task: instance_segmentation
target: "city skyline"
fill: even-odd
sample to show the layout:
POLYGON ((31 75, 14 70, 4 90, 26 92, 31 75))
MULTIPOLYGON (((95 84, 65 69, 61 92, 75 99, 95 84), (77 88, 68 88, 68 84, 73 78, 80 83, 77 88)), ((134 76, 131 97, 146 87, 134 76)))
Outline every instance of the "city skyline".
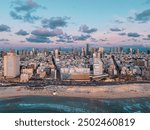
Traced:
POLYGON ((7 0, 9 1, 2 0, 0 7, 0 15, 1 19, 0 24, 0 48, 11 48, 34 47, 70 47, 74 47, 85 46, 87 43, 98 46, 125 46, 129 45, 150 47, 150 32, 148 27, 150 27, 150 0, 127 0, 125 1, 115 0, 114 1, 108 0, 57 0, 7 0))

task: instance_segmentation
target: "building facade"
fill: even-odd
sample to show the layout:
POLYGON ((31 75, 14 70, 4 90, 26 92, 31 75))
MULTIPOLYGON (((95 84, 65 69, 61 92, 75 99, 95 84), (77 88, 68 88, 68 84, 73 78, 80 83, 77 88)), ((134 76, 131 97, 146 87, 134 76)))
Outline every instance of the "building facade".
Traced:
POLYGON ((4 77, 9 78, 14 78, 20 75, 20 56, 19 56, 15 53, 6 53, 8 54, 4 56, 4 77))
POLYGON ((103 63, 101 59, 100 60, 100 56, 98 52, 97 54, 96 51, 93 55, 93 74, 96 75, 102 75, 103 73, 103 63))

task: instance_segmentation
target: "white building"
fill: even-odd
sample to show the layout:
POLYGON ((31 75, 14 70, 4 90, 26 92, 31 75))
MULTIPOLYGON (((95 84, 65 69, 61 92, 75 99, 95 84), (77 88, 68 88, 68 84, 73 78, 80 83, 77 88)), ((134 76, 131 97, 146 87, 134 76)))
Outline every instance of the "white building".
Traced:
POLYGON ((82 48, 82 56, 84 57, 86 53, 85 48, 82 48))
POLYGON ((14 78, 20 75, 20 56, 19 56, 14 53, 6 53, 8 54, 4 56, 4 76, 7 78, 14 78))
POLYGON ((103 63, 99 56, 99 53, 94 53, 93 56, 93 74, 96 75, 102 75, 103 73, 103 63))
POLYGON ((28 74, 21 74, 20 78, 20 82, 28 82, 30 78, 28 74))
POLYGON ((29 77, 30 79, 33 75, 33 70, 34 72, 33 68, 24 68, 26 69, 22 69, 21 72, 23 74, 27 74, 29 77))
POLYGON ((100 53, 104 53, 105 49, 102 47, 100 47, 98 51, 100 53))
POLYGON ((59 56, 59 50, 57 49, 55 49, 55 58, 57 59, 59 56))

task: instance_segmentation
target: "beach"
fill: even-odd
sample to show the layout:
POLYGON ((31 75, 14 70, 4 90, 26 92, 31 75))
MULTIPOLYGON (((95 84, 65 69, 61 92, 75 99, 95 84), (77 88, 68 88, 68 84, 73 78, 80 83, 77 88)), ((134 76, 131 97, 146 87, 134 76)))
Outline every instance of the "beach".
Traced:
POLYGON ((25 96, 47 96, 66 97, 74 97, 85 98, 104 99, 111 99, 130 98, 149 97, 150 97, 150 84, 148 83, 144 83, 146 84, 131 84, 123 85, 99 86, 53 86, 55 85, 46 86, 45 88, 41 89, 30 89, 26 87, 21 86, 9 87, 0 87, 0 98, 7 98, 25 96))

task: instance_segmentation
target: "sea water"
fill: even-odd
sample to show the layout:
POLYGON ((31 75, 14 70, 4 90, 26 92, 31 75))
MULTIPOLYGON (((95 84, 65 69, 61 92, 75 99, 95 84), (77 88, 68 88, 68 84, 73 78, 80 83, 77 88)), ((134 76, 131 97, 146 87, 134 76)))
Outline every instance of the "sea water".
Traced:
POLYGON ((140 98, 120 99, 92 99, 80 98, 60 97, 52 97, 32 96, 26 96, 24 97, 18 97, 14 98, 0 99, 0 112, 3 113, 150 113, 150 98, 140 98))

